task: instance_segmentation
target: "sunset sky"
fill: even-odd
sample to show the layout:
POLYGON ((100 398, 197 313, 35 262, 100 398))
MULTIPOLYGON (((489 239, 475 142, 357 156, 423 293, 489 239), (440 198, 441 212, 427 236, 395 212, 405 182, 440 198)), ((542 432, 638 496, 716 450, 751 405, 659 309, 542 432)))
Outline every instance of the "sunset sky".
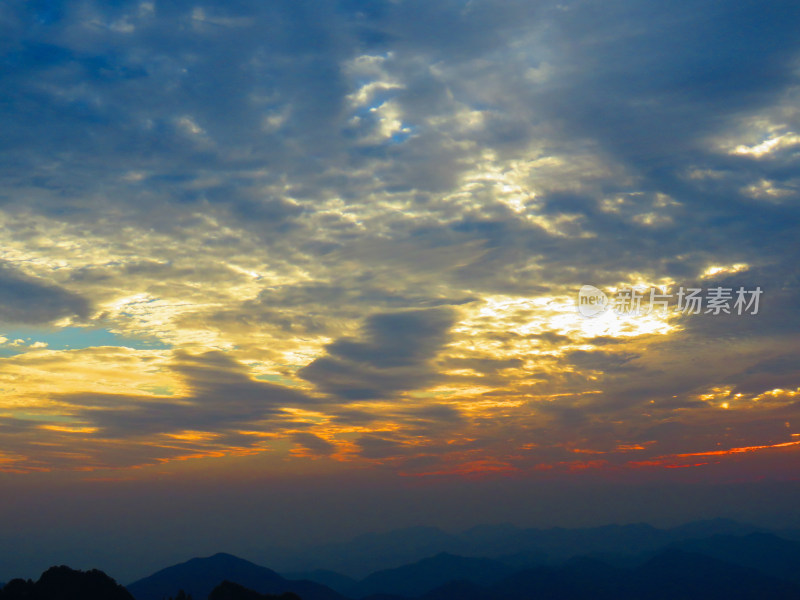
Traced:
MULTIPOLYGON (((174 540, 163 557, 259 546, 249 532, 256 514, 269 513, 263 527, 289 526, 303 540, 302 522, 336 536, 415 523, 448 526, 523 520, 535 490, 545 490, 550 508, 567 502, 553 524, 719 516, 736 507, 790 521, 800 470, 800 4, 793 1, 354 1, 117 2, 13 0, 0 4, 0 176, 0 560, 17 569, 38 567, 46 545, 67 563, 76 547, 104 549, 140 557, 160 531, 174 540), (584 317, 576 308, 583 284, 613 293, 632 288, 676 294, 679 288, 761 290, 757 314, 681 313, 674 295, 666 311, 584 317), (730 492, 642 512, 614 499, 617 490, 704 490, 713 483, 730 492), (592 488, 604 508, 587 515, 573 500, 592 488), (486 512, 496 494, 517 508, 486 512), (179 537, 212 520, 208 536, 179 537), (315 502, 327 492, 336 500, 323 512, 315 502), (263 509, 274 495, 285 518, 263 509), (406 507, 378 509, 391 497, 406 507), (216 529, 230 533, 217 549, 216 529)), ((548 524, 541 510, 529 524, 548 524)))

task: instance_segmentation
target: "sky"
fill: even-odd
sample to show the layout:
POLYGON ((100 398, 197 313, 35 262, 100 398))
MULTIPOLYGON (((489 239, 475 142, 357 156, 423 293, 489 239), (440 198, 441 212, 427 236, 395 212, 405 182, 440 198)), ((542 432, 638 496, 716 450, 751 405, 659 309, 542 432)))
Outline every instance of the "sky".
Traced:
POLYGON ((121 576, 207 551, 257 552, 264 536, 309 543, 365 531, 420 524, 459 527, 486 522, 581 525, 644 520, 663 523, 722 515, 797 527, 800 495, 800 278, 800 6, 796 1, 528 1, 296 0, 208 2, 11 0, 0 5, 0 559, 0 578, 33 573, 49 561, 110 564, 121 576), (578 293, 584 285, 607 300, 593 317, 578 293))

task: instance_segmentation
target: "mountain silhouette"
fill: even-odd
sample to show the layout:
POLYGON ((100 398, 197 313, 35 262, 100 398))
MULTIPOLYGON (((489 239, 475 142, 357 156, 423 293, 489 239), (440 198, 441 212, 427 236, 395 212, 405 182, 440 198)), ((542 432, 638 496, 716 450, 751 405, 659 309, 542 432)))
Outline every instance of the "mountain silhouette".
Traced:
POLYGON ((300 572, 283 572, 282 576, 290 580, 307 580, 315 582, 330 588, 343 595, 349 597, 356 597, 360 596, 360 581, 337 572, 323 569, 317 569, 312 571, 300 572))
POLYGON ((726 561, 735 564, 756 569, 768 575, 793 582, 800 585, 800 542, 787 540, 773 534, 763 533, 755 533, 745 536, 716 535, 703 539, 689 540, 673 546, 678 549, 726 561))
POLYGON ((711 558, 669 549, 661 553, 637 568, 625 569, 609 565, 597 560, 586 558, 575 559, 559 567, 536 567, 516 573, 489 587, 463 582, 453 582, 424 595, 421 600, 520 600, 642 600, 675 600, 759 600, 763 598, 773 600, 797 600, 800 596, 800 586, 764 574, 758 571, 711 558))
POLYGON ((563 528, 510 530, 508 526, 500 526, 492 537, 490 528, 484 527, 478 530, 481 535, 476 535, 475 528, 467 532, 472 543, 469 554, 489 556, 510 564, 520 565, 545 562, 542 558, 546 556, 551 561, 563 561, 576 556, 597 555, 633 555, 656 552, 675 542, 719 534, 740 535, 761 531, 760 528, 726 519, 713 519, 693 522, 670 529, 660 529, 647 524, 608 525, 595 527, 572 529, 563 528), (491 554, 492 547, 505 548, 504 554, 491 554))
POLYGON ((707 537, 715 535, 731 535, 740 536, 758 532, 765 532, 763 528, 748 524, 744 524, 727 518, 716 518, 692 522, 669 529, 671 536, 675 538, 694 538, 707 537))
MULTIPOLYGON (((705 538, 682 540, 658 551, 641 553, 630 565, 612 564, 592 556, 574 557, 560 564, 536 565, 520 569, 496 560, 441 553, 403 566, 377 571, 358 582, 332 572, 317 572, 321 576, 344 586, 339 592, 313 581, 288 579, 272 570, 224 553, 171 566, 128 586, 127 590, 101 571, 77 571, 65 566, 49 568, 37 581, 14 579, 0 589, 0 600, 189 600, 199 600, 346 600, 357 597, 366 600, 577 600, 757 600, 800 600, 800 543, 762 532, 743 535, 715 534, 705 538)), ((651 544, 649 529, 633 526, 573 531, 559 540, 597 539, 598 529, 618 534, 618 538, 639 539, 644 546, 651 544)), ((696 531, 742 530, 728 523, 673 532, 664 530, 667 536, 680 537, 696 531)), ((544 536, 563 535, 559 530, 547 530, 544 536)), ((485 538, 495 534, 485 528, 480 534, 485 538)))
POLYGON ((295 556, 285 552, 280 556, 268 556, 269 564, 276 565, 281 572, 323 569, 343 573, 350 577, 361 579, 378 570, 393 568, 429 557, 441 552, 451 552, 457 554, 470 554, 460 551, 465 544, 458 536, 447 533, 437 528, 419 526, 379 533, 363 534, 343 543, 327 544, 305 549, 295 556))
POLYGON ((420 600, 444 600, 448 599, 469 600, 492 600, 496 597, 493 592, 478 584, 466 581, 455 581, 446 584, 420 597, 420 600))
POLYGON ((560 563, 576 556, 628 557, 646 553, 653 554, 676 542, 715 535, 741 535, 763 532, 762 528, 726 519, 713 519, 693 522, 669 529, 656 528, 648 524, 609 525, 585 528, 523 528, 508 524, 479 525, 460 533, 448 533, 434 527, 418 527, 361 535, 347 542, 311 547, 299 552, 282 550, 264 554, 266 562, 282 573, 301 572, 313 580, 328 583, 330 578, 318 579, 312 572, 319 570, 338 573, 351 578, 362 579, 376 571, 396 568, 443 552, 455 555, 489 558, 508 564, 519 569, 536 565, 560 563))
POLYGON ((238 584, 228 581, 224 581, 214 588, 208 597, 208 600, 301 600, 298 596, 290 592, 279 595, 266 594, 262 594, 238 584))
POLYGON ((122 586, 100 570, 82 571, 74 570, 65 566, 56 566, 45 571, 35 583, 31 580, 15 579, 9 582, 0 589, 0 600, 134 600, 132 595, 122 586))
POLYGON ((748 600, 766 598, 773 600, 800 597, 800 586, 771 577, 756 570, 696 554, 671 549, 660 554, 636 570, 633 580, 636 587, 640 590, 651 587, 648 598, 655 600, 669 600, 680 597, 689 599, 694 598, 706 600, 722 599, 731 600, 748 600))
POLYGON ((274 571, 229 554, 221 553, 205 558, 195 558, 183 563, 169 567, 126 586, 136 600, 160 600, 174 595, 181 589, 192 596, 193 600, 206 600, 211 592, 223 581, 227 581, 238 584, 261 594, 282 594, 289 592, 297 594, 304 600, 343 600, 343 596, 320 584, 309 581, 297 581, 287 580, 274 571))
POLYGON ((445 584, 456 581, 465 581, 481 584, 489 584, 494 583, 511 574, 514 569, 500 562, 483 558, 462 557, 446 553, 441 553, 412 564, 392 569, 375 572, 361 581, 358 587, 361 597, 380 593, 408 597, 417 597, 445 584))

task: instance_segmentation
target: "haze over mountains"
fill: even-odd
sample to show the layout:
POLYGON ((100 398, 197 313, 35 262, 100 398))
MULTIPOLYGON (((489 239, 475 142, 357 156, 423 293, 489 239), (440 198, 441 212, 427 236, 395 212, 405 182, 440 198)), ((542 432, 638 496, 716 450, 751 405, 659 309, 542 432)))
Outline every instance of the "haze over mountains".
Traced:
MULTIPOLYGON (((510 524, 479 525, 459 533, 449 533, 434 527, 415 527, 386 532, 362 535, 342 543, 321 545, 298 551, 271 549, 254 559, 292 577, 308 577, 318 570, 334 571, 359 580, 376 571, 394 568, 442 553, 494 559, 516 567, 564 560, 577 556, 623 556, 651 552, 677 542, 719 535, 740 536, 769 530, 763 528, 726 519, 713 519, 694 522, 667 529, 660 529, 648 524, 609 525, 586 528, 523 528, 510 524)), ((800 539, 800 532, 782 531, 781 536, 791 539, 800 539)))
MULTIPOLYGON (((62 566, 47 570, 37 582, 15 579, 0 590, 0 600, 89 600, 93 598, 128 600, 164 600, 190 597, 194 600, 262 600, 268 598, 312 600, 387 600, 418 599, 422 600, 597 599, 672 598, 797 600, 800 596, 800 536, 796 531, 770 532, 728 520, 711 520, 663 530, 645 524, 581 529, 524 529, 508 525, 482 525, 458 534, 447 534, 434 528, 415 528, 359 537, 336 547, 353 563, 373 552, 373 563, 408 555, 411 560, 358 577, 320 568, 304 572, 279 572, 226 553, 190 560, 161 570, 123 588, 99 570, 83 573, 62 566), (441 549, 443 545, 462 551, 458 554, 441 549)), ((321 547, 309 553, 308 560, 330 557, 333 547, 321 547)))

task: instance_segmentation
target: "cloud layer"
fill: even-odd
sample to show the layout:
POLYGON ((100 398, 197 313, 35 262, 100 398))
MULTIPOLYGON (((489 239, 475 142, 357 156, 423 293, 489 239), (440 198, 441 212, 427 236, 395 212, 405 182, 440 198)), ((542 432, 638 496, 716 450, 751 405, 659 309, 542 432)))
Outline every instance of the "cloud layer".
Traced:
POLYGON ((658 7, 650 2, 420 2, 101 2, 9 2, 0 7, 2 165, 0 203, 0 388, 0 470, 125 468, 193 457, 265 453, 274 463, 369 465, 411 475, 572 472, 584 469, 634 473, 769 454, 779 475, 798 435, 800 365, 797 361, 797 224, 800 220, 799 9, 796 2, 680 2, 658 7), (668 314, 584 319, 575 310, 576 291, 586 283, 611 291, 633 286, 763 289, 758 315, 668 314), (101 331, 118 342, 55 344, 55 333, 101 331))

